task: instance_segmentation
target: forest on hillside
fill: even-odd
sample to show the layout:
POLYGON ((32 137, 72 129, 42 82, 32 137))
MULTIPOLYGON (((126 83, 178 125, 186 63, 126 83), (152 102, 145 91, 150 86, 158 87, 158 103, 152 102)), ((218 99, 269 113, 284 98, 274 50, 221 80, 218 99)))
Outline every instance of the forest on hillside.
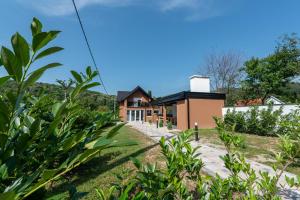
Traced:
MULTIPOLYGON (((94 111, 101 111, 106 112, 113 111, 114 109, 114 102, 116 98, 114 95, 107 95, 99 92, 88 90, 83 92, 80 96, 80 104, 86 108, 87 108, 94 111)), ((49 96, 49 98, 52 98, 56 100, 63 100, 72 88, 73 87, 65 88, 62 85, 45 83, 37 82, 29 88, 28 89, 30 94, 31 94, 36 97, 39 96, 49 96)), ((9 91, 16 92, 17 89, 16 84, 14 81, 8 81, 7 83, 0 88, 0 95, 9 92, 9 91)))

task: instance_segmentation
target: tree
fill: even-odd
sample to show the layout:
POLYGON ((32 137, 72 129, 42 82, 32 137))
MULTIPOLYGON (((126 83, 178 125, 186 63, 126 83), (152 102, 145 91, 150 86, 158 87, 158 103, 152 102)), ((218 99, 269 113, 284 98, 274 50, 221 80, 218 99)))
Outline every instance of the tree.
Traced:
POLYGON ((239 85, 241 78, 242 57, 241 55, 237 53, 228 52, 226 53, 222 53, 218 54, 216 53, 212 53, 210 54, 206 57, 204 66, 205 66, 205 74, 211 78, 211 85, 213 90, 217 92, 223 92, 227 94, 227 104, 231 104, 232 102, 233 97, 232 93, 239 85))
POLYGON ((300 59, 299 38, 294 34, 290 35, 284 35, 278 43, 273 54, 261 59, 257 58, 253 58, 246 62, 243 68, 243 70, 246 74, 245 80, 242 83, 242 89, 244 93, 246 98, 261 98, 264 103, 266 98, 271 94, 278 95, 282 94, 282 88, 285 88, 287 85, 289 83, 299 75, 300 71, 300 59))
POLYGON ((63 88, 64 92, 64 99, 67 99, 67 95, 72 86, 75 84, 75 81, 71 79, 67 80, 69 81, 63 80, 56 80, 57 83, 63 88))

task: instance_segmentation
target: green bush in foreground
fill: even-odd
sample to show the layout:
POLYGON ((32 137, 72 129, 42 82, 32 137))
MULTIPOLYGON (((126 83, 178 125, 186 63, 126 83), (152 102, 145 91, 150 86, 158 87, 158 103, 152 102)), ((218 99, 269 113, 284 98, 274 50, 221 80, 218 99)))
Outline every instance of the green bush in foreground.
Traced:
POLYGON ((33 97, 28 91, 28 87, 36 82, 48 69, 62 65, 58 63, 51 63, 44 66, 32 69, 32 65, 38 66, 41 59, 63 49, 60 47, 46 47, 59 33, 59 31, 50 31, 44 32, 40 21, 34 18, 31 25, 32 39, 32 43, 28 43, 18 32, 11 37, 12 50, 2 46, 0 57, 0 66, 3 66, 8 75, 0 78, 0 88, 7 80, 12 80, 16 82, 17 86, 17 92, 9 92, 0 95, 0 199, 10 200, 11 199, 18 199, 33 198, 35 192, 41 189, 46 185, 61 178, 62 176, 79 165, 88 161, 104 149, 119 145, 112 139, 121 125, 110 128, 113 124, 111 118, 111 114, 100 114, 94 117, 94 122, 77 127, 77 123, 80 118, 82 111, 79 105, 79 97, 81 93, 100 84, 92 80, 98 74, 90 69, 92 67, 87 67, 85 73, 71 72, 74 78, 75 85, 66 99, 62 101, 53 101, 47 97, 33 97))
MULTIPOLYGON (((224 122, 220 119, 215 119, 219 136, 226 148, 227 154, 221 157, 225 166, 230 173, 229 177, 223 179, 218 175, 214 178, 203 175, 201 171, 205 163, 198 157, 197 148, 195 150, 190 144, 192 132, 188 131, 178 135, 178 138, 173 138, 168 141, 164 138, 161 139, 160 145, 166 166, 166 168, 158 168, 156 164, 147 163, 143 164, 133 158, 133 162, 138 170, 136 176, 124 185, 113 185, 107 193, 100 189, 96 189, 100 200, 121 199, 151 200, 196 199, 210 200, 221 199, 233 199, 256 200, 263 199, 268 200, 281 199, 278 195, 279 187, 286 187, 278 184, 279 179, 286 168, 300 158, 300 137, 293 141, 288 135, 280 136, 280 151, 276 154, 277 162, 273 169, 277 172, 275 176, 271 176, 266 172, 259 172, 260 178, 246 161, 243 155, 236 151, 234 147, 238 147, 242 146, 244 141, 234 131, 229 131, 224 122)), ((298 180, 286 177, 286 180, 289 186, 300 189, 300 175, 298 180)))

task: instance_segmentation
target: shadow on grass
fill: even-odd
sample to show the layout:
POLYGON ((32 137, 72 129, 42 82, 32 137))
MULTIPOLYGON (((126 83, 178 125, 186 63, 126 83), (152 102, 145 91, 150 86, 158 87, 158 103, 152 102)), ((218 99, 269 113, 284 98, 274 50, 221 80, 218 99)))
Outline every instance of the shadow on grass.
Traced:
POLYGON ((120 158, 114 161, 111 161, 122 154, 122 152, 118 151, 109 153, 105 153, 105 154, 94 158, 70 172, 68 175, 70 178, 75 176, 76 178, 69 182, 68 181, 64 181, 59 184, 56 185, 52 190, 52 194, 54 195, 60 193, 62 193, 68 191, 69 185, 75 185, 76 187, 96 177, 105 172, 113 169, 129 161, 131 157, 136 157, 142 154, 159 145, 159 143, 155 143, 157 144, 154 144, 138 150, 130 154, 120 158))

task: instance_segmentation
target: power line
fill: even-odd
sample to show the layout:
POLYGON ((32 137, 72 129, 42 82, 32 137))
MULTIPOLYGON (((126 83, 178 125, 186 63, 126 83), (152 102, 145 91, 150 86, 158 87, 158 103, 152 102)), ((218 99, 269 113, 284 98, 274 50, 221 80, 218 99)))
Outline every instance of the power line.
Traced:
POLYGON ((85 31, 80 17, 79 14, 77 7, 75 3, 75 0, 72 0, 73 5, 76 12, 77 17, 83 34, 89 51, 91 57, 95 68, 98 74, 98 76, 103 87, 107 95, 108 95, 108 93, 105 86, 100 74, 99 70, 98 68, 93 54, 85 31))

